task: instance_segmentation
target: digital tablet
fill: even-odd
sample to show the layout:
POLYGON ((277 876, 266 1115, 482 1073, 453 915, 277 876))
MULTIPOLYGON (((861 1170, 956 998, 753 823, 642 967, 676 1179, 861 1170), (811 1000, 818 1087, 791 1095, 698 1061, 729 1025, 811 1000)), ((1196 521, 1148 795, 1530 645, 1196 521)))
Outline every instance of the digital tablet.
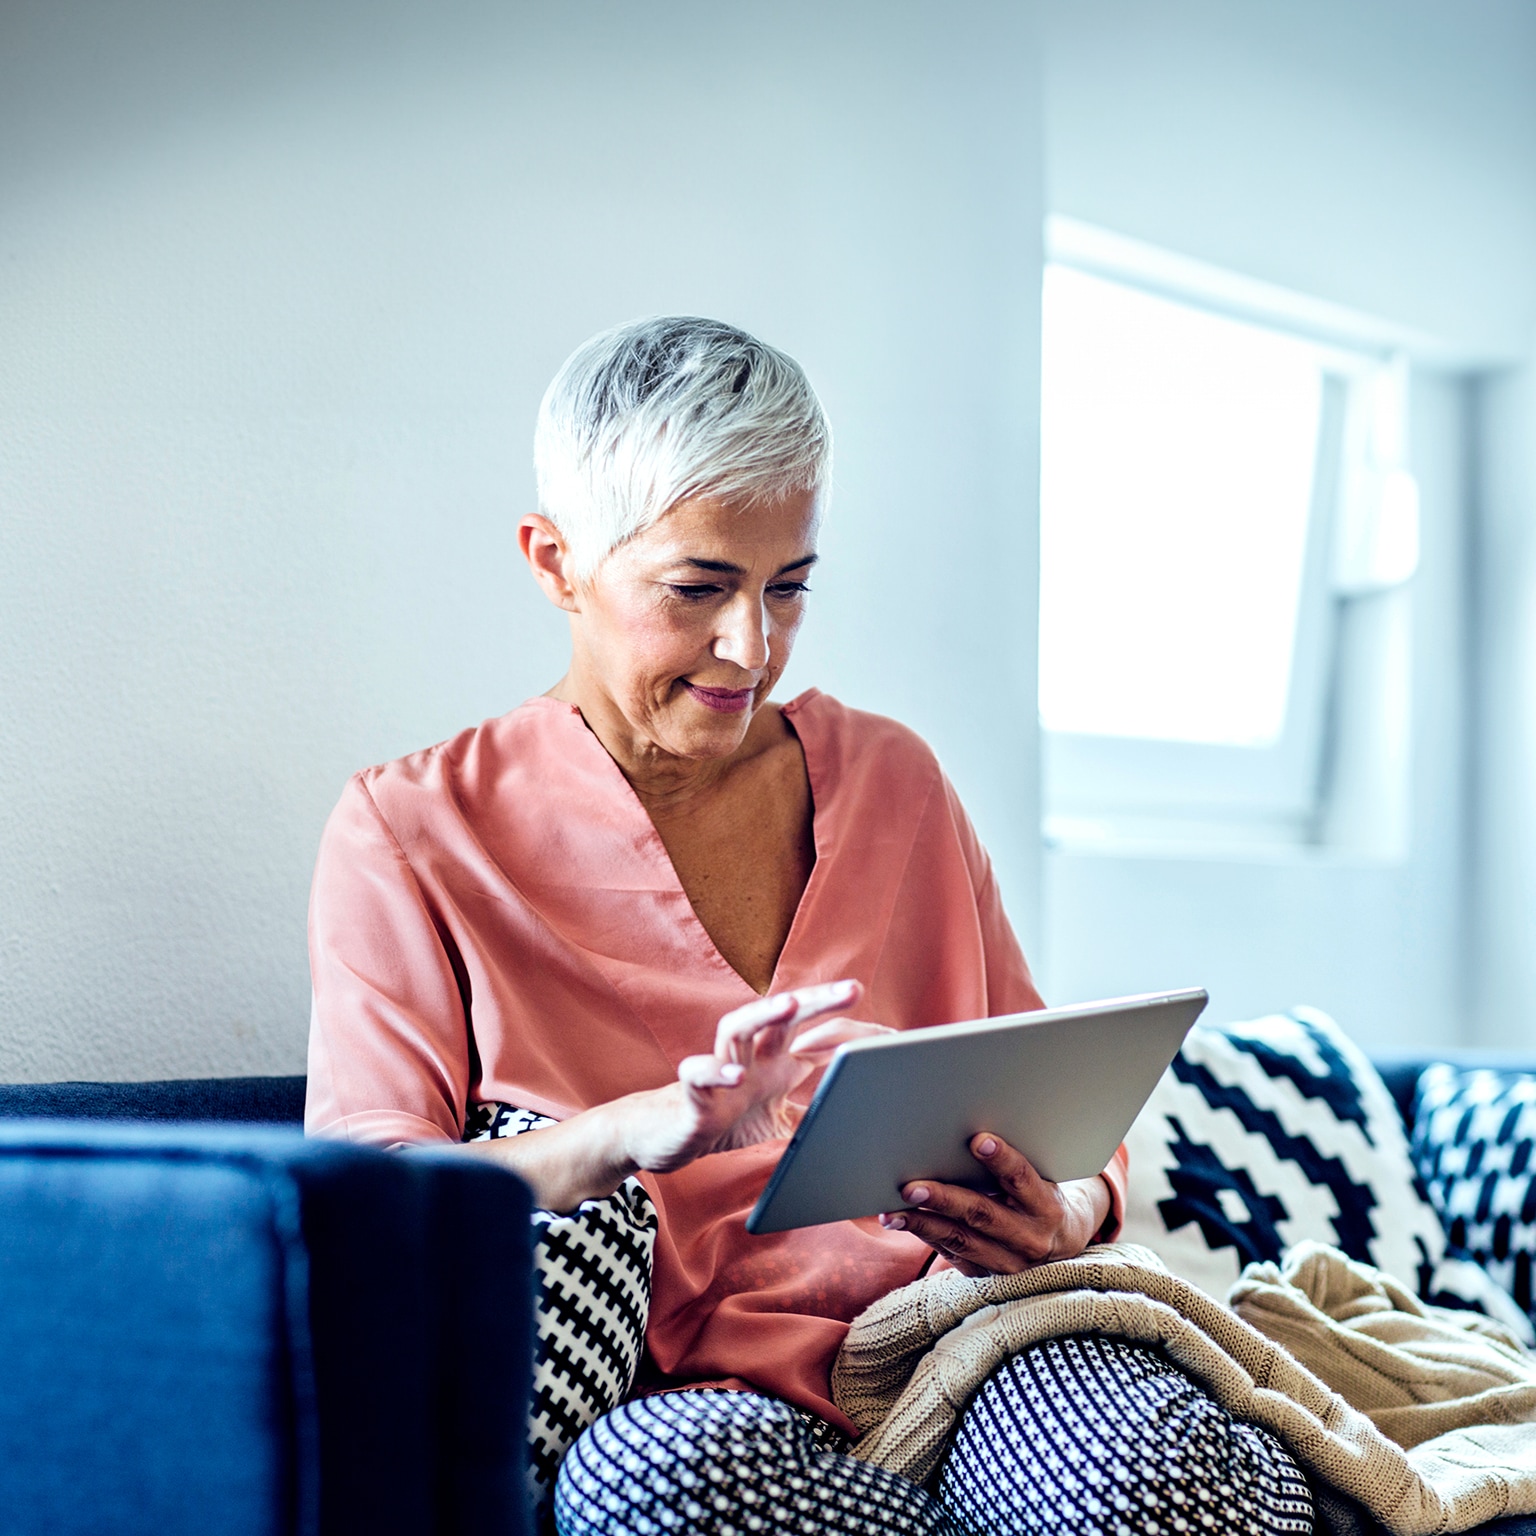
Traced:
POLYGON ((907 1031, 844 1044, 836 1051, 806 1112, 746 1224, 748 1232, 762 1234, 904 1209, 900 1189, 917 1178, 986 1189, 991 1181, 968 1147, 973 1135, 989 1130, 1023 1153, 1044 1178, 1057 1182, 1093 1176, 1104 1169, 1209 998, 1203 989, 1153 994, 907 1031))

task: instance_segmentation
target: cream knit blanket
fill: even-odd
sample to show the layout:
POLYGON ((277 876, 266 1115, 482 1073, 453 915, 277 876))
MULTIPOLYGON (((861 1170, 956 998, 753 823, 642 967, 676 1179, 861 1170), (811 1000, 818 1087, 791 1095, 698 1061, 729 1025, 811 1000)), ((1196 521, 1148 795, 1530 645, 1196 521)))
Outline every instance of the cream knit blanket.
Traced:
POLYGON ((834 1400, 862 1431, 852 1454, 921 1482, 936 1467, 956 1419, 983 1382, 1010 1356, 1046 1338, 1083 1333, 1113 1335, 1157 1347, 1236 1417, 1272 1431, 1313 1478, 1328 1525, 1346 1532, 1355 1525, 1344 1497, 1366 1508, 1396 1536, 1462 1532, 1500 1516, 1536 1512, 1536 1359, 1498 1325, 1474 1314, 1427 1308, 1390 1278, 1319 1244, 1293 1248, 1282 1265, 1250 1265, 1231 1292, 1231 1310, 1169 1272, 1151 1251, 1129 1244, 1096 1246, 1077 1258, 977 1281, 948 1270, 908 1285, 877 1302, 854 1322, 832 1370, 834 1400))

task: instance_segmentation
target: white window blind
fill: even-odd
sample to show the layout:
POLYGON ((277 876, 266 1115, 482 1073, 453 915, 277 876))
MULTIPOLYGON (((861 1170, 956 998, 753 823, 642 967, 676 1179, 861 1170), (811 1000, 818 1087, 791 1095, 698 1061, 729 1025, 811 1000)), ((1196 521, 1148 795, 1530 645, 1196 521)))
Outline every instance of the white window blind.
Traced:
POLYGON ((1284 728, 1312 502, 1323 397, 1323 373, 1315 349, 1288 337, 1054 265, 1045 288, 1040 711, 1052 731, 1248 746, 1273 745, 1284 728))

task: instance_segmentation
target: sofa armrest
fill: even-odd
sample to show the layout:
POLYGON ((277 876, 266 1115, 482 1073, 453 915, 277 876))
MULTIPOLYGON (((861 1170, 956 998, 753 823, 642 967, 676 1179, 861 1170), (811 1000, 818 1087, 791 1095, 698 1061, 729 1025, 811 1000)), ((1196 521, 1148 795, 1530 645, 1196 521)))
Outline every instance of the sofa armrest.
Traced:
POLYGON ((520 1180, 471 1160, 409 1159, 276 1131, 125 1128, 21 1121, 0 1126, 0 1448, 0 1506, 7 1529, 59 1532, 352 1532, 400 1536, 474 1529, 518 1536, 527 1531, 523 1464, 531 1321, 529 1201, 520 1180))

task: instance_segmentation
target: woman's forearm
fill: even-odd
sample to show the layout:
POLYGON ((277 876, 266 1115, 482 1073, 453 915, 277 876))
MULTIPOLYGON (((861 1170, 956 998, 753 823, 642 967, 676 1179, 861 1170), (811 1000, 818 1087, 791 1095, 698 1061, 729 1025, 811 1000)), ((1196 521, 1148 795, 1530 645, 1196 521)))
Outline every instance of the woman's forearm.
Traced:
POLYGON ((536 1207, 563 1213, 574 1209, 584 1201, 613 1193, 640 1166, 629 1154, 629 1124, 635 1113, 651 1106, 633 1102, 655 1098, 655 1090, 630 1095, 576 1114, 561 1122, 512 1137, 466 1142, 463 1150, 490 1159, 517 1173, 530 1186, 536 1207))

